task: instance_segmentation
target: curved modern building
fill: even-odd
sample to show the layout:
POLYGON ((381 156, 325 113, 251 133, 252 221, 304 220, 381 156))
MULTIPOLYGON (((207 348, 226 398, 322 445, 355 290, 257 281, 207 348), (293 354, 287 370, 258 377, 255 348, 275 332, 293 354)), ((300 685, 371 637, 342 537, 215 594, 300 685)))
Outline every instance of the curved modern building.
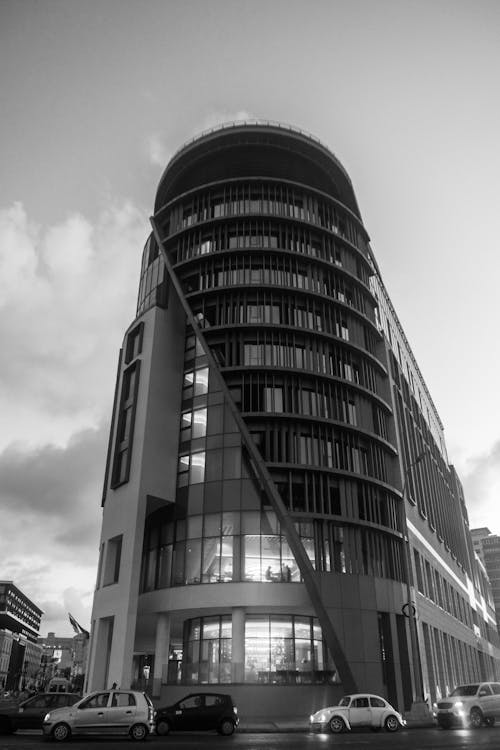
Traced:
POLYGON ((440 421, 380 277, 349 177, 337 158, 318 140, 298 130, 273 123, 245 122, 216 128, 187 143, 171 159, 158 185, 151 234, 144 248, 136 319, 127 331, 120 356, 104 490, 101 553, 94 605, 88 689, 146 684, 156 699, 171 702, 195 686, 220 686, 257 716, 304 712, 355 688, 381 694, 403 709, 420 693, 433 700, 455 681, 498 672, 499 643, 490 632, 494 617, 476 572, 461 486, 447 459, 440 421))

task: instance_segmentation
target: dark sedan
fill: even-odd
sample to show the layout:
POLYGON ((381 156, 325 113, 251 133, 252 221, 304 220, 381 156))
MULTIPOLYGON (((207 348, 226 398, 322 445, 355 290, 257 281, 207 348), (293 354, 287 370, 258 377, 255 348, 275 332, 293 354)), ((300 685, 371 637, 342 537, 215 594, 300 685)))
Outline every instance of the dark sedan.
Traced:
POLYGON ((8 706, 0 707, 0 734, 9 734, 19 729, 42 729, 43 720, 48 711, 67 706, 73 705, 76 701, 80 700, 81 696, 75 693, 39 693, 24 701, 19 704, 12 704, 8 706))

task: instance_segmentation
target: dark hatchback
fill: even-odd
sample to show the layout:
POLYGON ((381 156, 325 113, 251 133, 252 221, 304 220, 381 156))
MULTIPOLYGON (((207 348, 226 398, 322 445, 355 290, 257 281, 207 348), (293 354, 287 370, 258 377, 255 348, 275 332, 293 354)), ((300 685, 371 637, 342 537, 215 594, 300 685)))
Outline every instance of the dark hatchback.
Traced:
POLYGON ((203 731, 216 730, 219 734, 227 736, 233 733, 239 722, 237 711, 230 696, 226 694, 212 693, 197 693, 188 695, 171 706, 158 708, 156 712, 156 734, 161 735, 167 735, 171 731, 203 731))
POLYGON ((82 698, 77 693, 39 693, 18 704, 12 704, 9 706, 0 707, 0 734, 9 734, 19 729, 41 729, 45 715, 50 711, 55 709, 72 705, 82 698))

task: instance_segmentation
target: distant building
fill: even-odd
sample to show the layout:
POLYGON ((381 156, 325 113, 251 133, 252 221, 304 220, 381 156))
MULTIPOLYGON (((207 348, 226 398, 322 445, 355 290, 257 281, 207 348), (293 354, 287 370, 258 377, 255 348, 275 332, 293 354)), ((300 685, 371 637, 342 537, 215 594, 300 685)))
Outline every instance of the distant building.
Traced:
POLYGON ((494 606, 496 611, 497 628, 500 634, 500 536, 492 534, 488 528, 482 527, 483 528, 472 529, 471 533, 474 549, 483 563, 490 582, 494 606))
POLYGON ((53 677, 65 677, 80 688, 83 682, 83 677, 85 673, 88 650, 88 636, 83 633, 79 633, 74 636, 66 637, 56 636, 54 632, 49 632, 46 638, 39 638, 38 642, 42 650, 42 655, 40 681, 43 687, 47 686, 53 677))
POLYGON ((237 703, 262 716, 325 705, 355 687, 382 695, 403 710, 423 695, 434 701, 460 682, 500 677, 500 649, 494 614, 482 589, 488 584, 475 563, 462 485, 447 456, 443 425, 382 280, 348 173, 331 151, 314 137, 278 123, 245 122, 222 125, 188 142, 171 158, 159 183, 154 208, 155 232, 143 249, 136 316, 126 332, 120 354, 104 488, 100 558, 92 618, 88 689, 101 689, 112 684, 146 686, 159 701, 170 701, 199 686, 230 690, 237 703))
POLYGON ((41 650, 37 643, 41 617, 43 613, 12 581, 0 581, 0 689, 11 690, 18 690, 34 683, 40 667, 41 655, 41 650))

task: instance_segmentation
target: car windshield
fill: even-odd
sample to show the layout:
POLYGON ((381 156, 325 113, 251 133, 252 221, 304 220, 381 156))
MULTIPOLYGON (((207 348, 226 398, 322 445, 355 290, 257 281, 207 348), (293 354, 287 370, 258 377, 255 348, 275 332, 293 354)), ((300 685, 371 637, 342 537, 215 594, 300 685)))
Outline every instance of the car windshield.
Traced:
POLYGON ((340 701, 338 705, 346 707, 349 706, 351 698, 350 696, 344 696, 340 701))
POLYGON ((479 687, 479 684, 472 684, 468 685, 464 685, 456 687, 450 694, 450 697, 465 696, 472 696, 476 694, 479 687))

